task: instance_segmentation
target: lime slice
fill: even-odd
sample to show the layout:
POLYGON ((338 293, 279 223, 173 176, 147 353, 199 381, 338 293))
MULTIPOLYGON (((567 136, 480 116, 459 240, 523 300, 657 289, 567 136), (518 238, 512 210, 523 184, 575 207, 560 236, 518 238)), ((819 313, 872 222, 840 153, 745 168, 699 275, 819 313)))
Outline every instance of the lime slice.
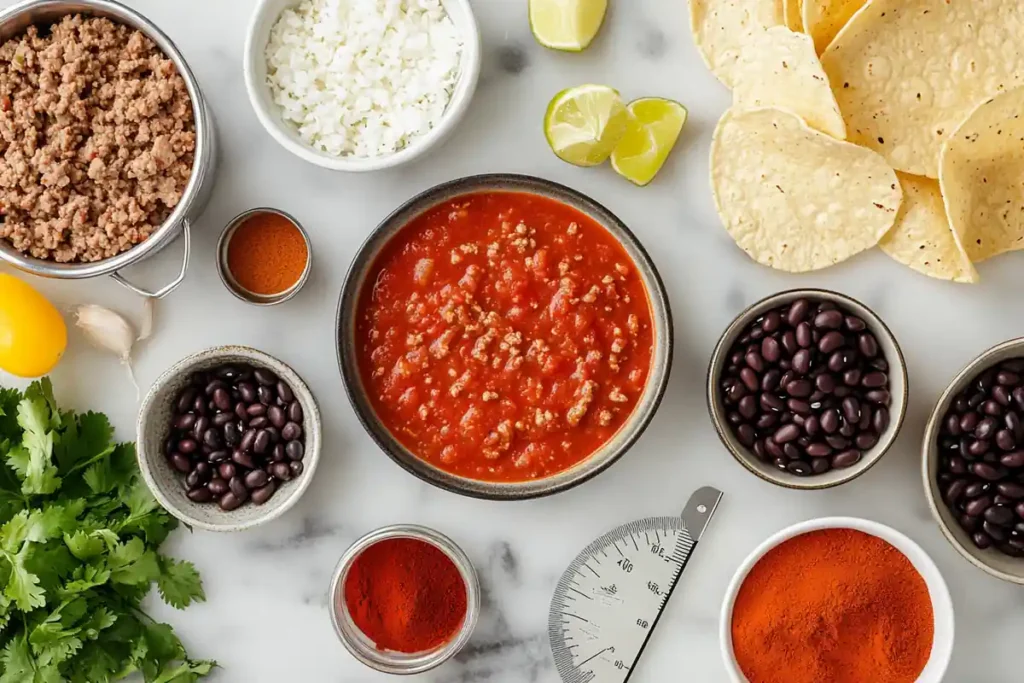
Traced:
POLYGON ((643 98, 631 102, 627 107, 630 117, 626 132, 611 154, 611 162, 615 171, 637 185, 644 186, 651 182, 661 168, 676 143, 687 117, 687 110, 677 102, 659 98, 643 98))
POLYGON ((550 103, 545 116, 544 129, 548 143, 558 157, 576 166, 593 166, 603 163, 610 155, 625 133, 630 117, 618 92, 607 86, 588 84, 564 90, 555 96, 550 103))
POLYGON ((529 0, 529 20, 534 37, 543 46, 558 50, 579 52, 586 48, 597 34, 603 22, 607 7, 607 0, 529 0))

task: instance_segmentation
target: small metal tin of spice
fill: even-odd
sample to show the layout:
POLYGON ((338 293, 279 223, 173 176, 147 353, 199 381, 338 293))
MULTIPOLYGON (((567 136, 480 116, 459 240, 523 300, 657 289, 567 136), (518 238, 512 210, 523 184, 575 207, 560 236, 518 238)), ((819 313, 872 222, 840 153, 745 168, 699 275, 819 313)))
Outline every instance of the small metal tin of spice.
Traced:
POLYGON ((413 525, 395 525, 382 528, 367 534, 352 544, 340 559, 333 576, 329 596, 329 612, 337 635, 345 647, 357 660, 378 671, 393 674, 417 674, 435 668, 455 655, 466 645, 478 622, 481 608, 481 589, 476 571, 468 557, 451 539, 429 528, 413 525), (441 550, 457 567, 465 583, 467 596, 466 614, 462 624, 449 641, 431 650, 410 654, 378 649, 358 628, 349 612, 344 596, 346 578, 357 557, 370 546, 385 540, 401 538, 417 539, 441 550))
POLYGON ((236 297, 248 303, 260 306, 269 306, 282 303, 294 297, 308 280, 312 265, 312 247, 307 233, 300 223, 288 213, 270 207, 258 207, 243 212, 232 219, 224 229, 219 239, 217 249, 217 263, 218 273, 226 288, 236 297), (264 213, 274 214, 283 218, 296 228, 306 247, 306 264, 295 283, 283 291, 270 294, 261 294, 248 290, 240 284, 233 274, 229 265, 229 248, 236 231, 252 217, 264 213))

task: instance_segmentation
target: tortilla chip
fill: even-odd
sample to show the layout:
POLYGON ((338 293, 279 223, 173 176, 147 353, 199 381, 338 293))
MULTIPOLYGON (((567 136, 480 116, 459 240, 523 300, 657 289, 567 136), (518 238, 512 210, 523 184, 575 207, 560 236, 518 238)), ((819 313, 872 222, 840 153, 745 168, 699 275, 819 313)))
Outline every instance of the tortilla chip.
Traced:
POLYGON ((784 110, 768 108, 745 110, 731 109, 722 117, 715 131, 711 149, 711 176, 716 206, 729 234, 757 262, 785 271, 800 272, 829 267, 875 245, 893 225, 903 196, 897 176, 880 155, 864 148, 833 139, 808 127, 798 116, 784 110))
POLYGON ((941 144, 980 101, 1024 83, 1024 3, 1016 0, 873 0, 858 12, 822 55, 822 62, 846 122, 849 141, 877 150, 899 171, 938 178, 941 144))
POLYGON ((905 196, 894 226, 882 239, 879 244, 880 248, 893 259, 919 272, 931 277, 965 283, 978 282, 978 274, 961 243, 948 221, 938 181, 928 178, 897 173, 905 196))
POLYGON ((823 53, 838 33, 849 21, 858 10, 865 4, 867 0, 805 0, 802 6, 801 20, 805 31, 813 38, 817 54, 823 53))
POLYGON ((784 14, 787 26, 790 30, 798 32, 804 32, 804 26, 802 16, 802 4, 801 0, 783 0, 783 4, 784 14))
POLYGON ((691 29, 697 46, 705 62, 719 80, 727 86, 732 87, 734 83, 734 71, 742 47, 750 39, 752 32, 775 26, 786 25, 781 0, 690 0, 691 29))
POLYGON ((810 37, 779 26, 755 33, 743 48, 734 73, 734 105, 740 108, 780 107, 798 115, 812 127, 837 139, 845 139, 847 130, 826 76, 817 57, 810 37))
POLYGON ((950 222, 962 239, 970 259, 977 262, 1001 253, 1024 248, 1024 86, 999 95, 977 107, 945 142, 942 151, 940 169, 940 184, 950 222))

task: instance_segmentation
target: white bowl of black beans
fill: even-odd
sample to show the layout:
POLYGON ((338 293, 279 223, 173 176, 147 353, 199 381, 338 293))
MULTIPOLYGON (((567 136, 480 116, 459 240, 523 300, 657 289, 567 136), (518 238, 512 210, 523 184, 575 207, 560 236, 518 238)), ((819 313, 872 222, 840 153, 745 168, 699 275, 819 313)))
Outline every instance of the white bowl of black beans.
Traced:
POLYGON ((884 322, 864 304, 842 294, 820 288, 783 291, 757 302, 741 313, 725 331, 714 350, 707 377, 707 398, 710 416, 723 443, 741 465, 766 481, 789 488, 808 490, 830 488, 854 479, 874 465, 894 443, 903 421, 907 407, 908 383, 905 362, 896 339, 884 322))
POLYGON ((272 520, 291 508, 307 489, 318 463, 321 439, 321 423, 317 404, 307 385, 291 367, 264 352, 241 346, 220 346, 198 352, 179 361, 156 380, 143 401, 137 424, 138 460, 144 479, 159 503, 187 525, 213 531, 238 531, 272 520))
POLYGON ((923 479, 929 505, 945 536, 961 555, 974 565, 991 575, 1009 582, 1024 584, 1024 338, 1017 338, 1000 344, 984 352, 959 372, 939 399, 927 423, 923 444, 923 479))

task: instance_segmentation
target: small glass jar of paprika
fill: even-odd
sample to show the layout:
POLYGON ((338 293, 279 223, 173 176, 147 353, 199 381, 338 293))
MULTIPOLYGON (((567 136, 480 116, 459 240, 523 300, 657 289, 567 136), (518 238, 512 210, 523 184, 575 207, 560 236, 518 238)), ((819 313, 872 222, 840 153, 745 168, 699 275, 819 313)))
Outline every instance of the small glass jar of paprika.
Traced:
MULTIPOLYGON (((435 668, 455 655, 466 645, 478 622, 481 605, 481 591, 478 576, 469 558, 451 539, 429 528, 413 525, 394 525, 373 531, 359 539, 348 548, 337 565, 330 588, 329 611, 336 632, 345 647, 357 660, 378 671, 393 674, 416 674, 435 668), (354 573, 366 570, 374 581, 382 573, 377 567, 369 566, 362 569, 359 565, 360 559, 373 547, 384 550, 383 542, 393 543, 397 541, 409 541, 422 543, 429 547, 421 550, 440 551, 445 565, 449 560, 465 588, 465 602, 459 594, 456 609, 464 613, 462 619, 441 641, 420 651, 408 652, 380 646, 356 624, 366 615, 356 614, 360 607, 351 603, 366 596, 353 595, 354 573)), ((445 574, 435 570, 431 576, 422 576, 424 581, 436 582, 438 574, 445 574)), ((428 610, 433 616, 438 610, 432 608, 428 610)))

